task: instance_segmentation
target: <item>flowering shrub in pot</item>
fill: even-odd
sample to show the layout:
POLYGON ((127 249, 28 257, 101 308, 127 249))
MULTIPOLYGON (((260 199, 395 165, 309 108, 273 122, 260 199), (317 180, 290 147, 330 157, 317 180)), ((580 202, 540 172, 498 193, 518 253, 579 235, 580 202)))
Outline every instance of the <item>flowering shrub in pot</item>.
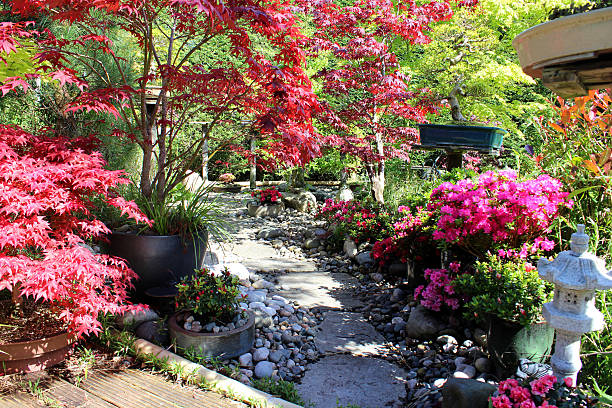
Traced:
POLYGON ((519 359, 524 358, 540 362, 545 360, 551 352, 554 330, 542 321, 541 311, 543 304, 551 300, 553 296, 553 288, 551 284, 540 279, 536 268, 527 261, 516 257, 512 258, 495 255, 489 255, 486 261, 476 261, 474 273, 463 273, 451 282, 455 292, 464 296, 467 300, 464 304, 465 316, 469 319, 474 319, 484 322, 488 325, 488 350, 497 365, 499 373, 511 374, 515 369, 519 359))
POLYGON ((177 286, 176 308, 178 311, 169 318, 169 328, 171 337, 178 347, 185 350, 193 348, 204 355, 214 357, 229 358, 237 356, 246 352, 252 347, 255 333, 254 320, 254 314, 242 311, 237 304, 244 296, 240 296, 238 278, 232 275, 226 270, 222 273, 214 274, 205 268, 196 271, 194 275, 183 278, 177 286))
POLYGON ((109 232, 106 226, 91 214, 96 202, 101 201, 142 222, 149 222, 134 204, 117 195, 114 190, 118 185, 128 183, 122 172, 105 170, 102 156, 93 150, 95 143, 90 139, 71 140, 58 136, 34 136, 17 127, 0 125, 0 290, 11 291, 14 315, 23 317, 22 305, 34 302, 34 308, 47 307, 52 314, 65 323, 69 332, 77 336, 98 333, 101 327, 98 316, 105 313, 120 313, 139 308, 126 302, 127 292, 135 275, 121 260, 92 252, 84 244, 89 240, 99 238, 109 232))
POLYGON ((260 205, 272 205, 280 203, 282 198, 282 194, 274 187, 270 187, 272 188, 257 190, 252 192, 251 195, 256 201, 260 205))
POLYGON ((597 399, 584 394, 582 391, 572 387, 572 381, 568 378, 563 381, 558 381, 556 377, 551 375, 546 375, 539 379, 531 380, 519 381, 515 379, 508 379, 499 383, 497 394, 489 399, 490 406, 494 408, 510 408, 517 407, 524 408, 547 407, 570 408, 579 407, 584 408, 597 406, 597 399))

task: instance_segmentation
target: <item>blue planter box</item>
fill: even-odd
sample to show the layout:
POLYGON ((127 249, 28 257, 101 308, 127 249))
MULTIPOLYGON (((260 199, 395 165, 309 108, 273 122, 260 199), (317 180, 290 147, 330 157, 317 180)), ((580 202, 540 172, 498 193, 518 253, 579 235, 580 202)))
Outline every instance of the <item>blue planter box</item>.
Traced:
POLYGON ((503 129, 495 127, 469 126, 444 125, 426 124, 419 124, 420 132, 421 145, 426 146, 460 146, 473 147, 481 149, 499 149, 503 141, 503 135, 508 132, 503 129))

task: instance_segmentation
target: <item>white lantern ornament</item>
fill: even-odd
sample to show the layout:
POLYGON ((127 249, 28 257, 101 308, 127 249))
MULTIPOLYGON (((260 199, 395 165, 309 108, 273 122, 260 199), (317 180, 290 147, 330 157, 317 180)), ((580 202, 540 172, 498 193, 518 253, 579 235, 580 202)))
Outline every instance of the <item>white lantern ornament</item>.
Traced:
POLYGON ((554 284, 554 300, 543 306, 543 315, 549 325, 555 329, 556 338, 555 351, 551 359, 551 364, 554 374, 560 381, 569 377, 576 384, 577 374, 582 366, 580 358, 580 345, 581 335, 588 332, 602 330, 604 326, 604 317, 595 307, 595 291, 612 289, 612 275, 606 270, 604 261, 588 251, 589 236, 584 233, 586 227, 581 223, 577 227, 577 232, 572 234, 570 245, 571 250, 561 252, 555 260, 549 261, 543 258, 538 261, 538 273, 541 278, 554 284))

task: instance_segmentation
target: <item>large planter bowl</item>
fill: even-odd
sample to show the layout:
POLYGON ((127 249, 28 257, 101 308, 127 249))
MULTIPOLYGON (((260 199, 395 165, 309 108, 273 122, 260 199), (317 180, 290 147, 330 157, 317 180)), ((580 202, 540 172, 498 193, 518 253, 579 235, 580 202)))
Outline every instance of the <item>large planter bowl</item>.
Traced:
POLYGON ((252 348, 255 337, 255 317, 253 313, 248 311, 248 320, 246 324, 230 331, 215 333, 206 333, 194 332, 184 329, 181 324, 183 317, 189 312, 179 312, 174 314, 169 318, 168 325, 171 338, 179 348, 186 350, 189 349, 199 349, 203 356, 214 357, 222 359, 234 358, 247 352, 252 348))
POLYGON ((0 374, 9 374, 33 372, 42 370, 62 362, 67 356, 76 340, 76 336, 66 333, 62 333, 57 335, 37 340, 13 343, 0 344, 0 374))
MULTIPOLYGON (((609 60, 609 56, 604 55, 612 53, 612 7, 560 18, 535 26, 519 34, 513 41, 513 46, 517 51, 522 69, 527 74, 533 77, 542 78, 542 68, 552 66, 561 66, 565 64, 595 60, 603 56, 609 60)), ((602 68, 601 64, 595 64, 602 68)))
POLYGON ((519 359, 524 358, 540 363, 545 361, 551 354, 554 335, 554 329, 545 322, 538 323, 527 326, 522 326, 516 323, 507 321, 497 318, 491 318, 489 322, 487 341, 487 348, 497 368, 498 374, 505 377, 514 374, 518 365, 519 359))
POLYGON ((503 129, 495 127, 471 126, 442 125, 430 124, 419 124, 420 132, 420 141, 422 146, 462 146, 473 147, 479 149, 499 149, 503 141, 503 135, 508 132, 503 129))
POLYGON ((136 289, 136 295, 140 297, 149 289, 159 287, 163 288, 172 287, 183 277, 192 275, 196 269, 201 267, 206 250, 208 238, 208 232, 204 231, 192 239, 182 239, 179 235, 167 236, 153 236, 124 233, 113 233, 110 237, 110 245, 109 250, 110 254, 125 259, 140 278, 134 282, 136 289))
POLYGON ((249 201, 247 205, 248 212, 251 217, 263 217, 270 216, 275 217, 280 215, 284 211, 285 207, 281 201, 279 204, 263 205, 258 204, 257 202, 249 201))

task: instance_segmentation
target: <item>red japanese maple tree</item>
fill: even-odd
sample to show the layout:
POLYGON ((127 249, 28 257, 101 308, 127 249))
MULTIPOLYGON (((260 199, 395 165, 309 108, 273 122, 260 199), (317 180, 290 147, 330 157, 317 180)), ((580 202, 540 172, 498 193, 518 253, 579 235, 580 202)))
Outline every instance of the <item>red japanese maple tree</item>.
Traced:
MULTIPOLYGON (((257 131, 268 140, 265 146, 268 154, 277 160, 291 164, 302 164, 319 153, 316 137, 310 115, 318 105, 303 67, 305 56, 301 47, 304 39, 297 28, 288 1, 233 0, 225 2, 201 0, 18 0, 12 2, 14 11, 22 14, 43 13, 61 22, 77 24, 83 34, 75 38, 57 38, 47 30, 38 34, 37 45, 40 49, 36 57, 44 74, 61 83, 79 87, 82 93, 66 110, 108 112, 125 121, 127 133, 143 150, 143 161, 140 185, 142 194, 149 199, 155 194, 162 201, 174 186, 182 180, 197 158, 204 139, 210 137, 216 125, 229 121, 254 120, 257 131), (139 72, 136 85, 129 82, 123 57, 117 54, 108 34, 113 27, 120 27, 140 49, 139 72), (206 135, 185 149, 177 150, 174 141, 196 112, 205 113, 210 117, 206 135), (104 65, 85 50, 96 50, 112 57, 114 68, 120 72, 121 80, 113 82, 104 65), (82 71, 105 84, 100 89, 90 89, 82 71), (218 57, 211 57, 202 52, 206 46, 225 48, 218 57), (152 85, 157 88, 147 94, 152 85)), ((19 86, 29 86, 20 78, 12 78, 1 87, 3 93, 19 86)), ((17 46, 9 35, 0 34, 0 49, 10 50, 17 46)))
POLYGON ((91 211, 97 200, 101 200, 141 222, 149 222, 132 202, 128 202, 113 192, 119 184, 128 182, 121 171, 104 170, 104 161, 99 153, 91 151, 92 141, 87 139, 71 140, 57 136, 35 136, 15 127, 0 125, 0 290, 10 289, 16 304, 22 296, 47 302, 77 335, 95 333, 100 330, 99 313, 121 313, 137 307, 126 302, 127 292, 135 275, 123 262, 105 255, 94 254, 84 244, 86 240, 98 237, 109 232, 106 226, 92 215, 91 211))
MULTIPOLYGON (((301 4, 312 13, 316 30, 311 39, 310 50, 315 54, 327 53, 333 55, 331 66, 320 71, 316 76, 322 83, 322 96, 326 102, 326 110, 322 121, 332 127, 326 143, 339 147, 341 151, 358 157, 362 160, 370 180, 372 196, 379 202, 384 203, 385 161, 394 157, 407 159, 411 145, 418 141, 418 131, 408 124, 426 121, 426 114, 435 112, 435 107, 426 89, 411 90, 408 76, 402 73, 397 57, 392 48, 400 43, 424 44, 430 41, 426 34, 433 23, 451 18, 452 12, 450 1, 436 1, 424 2, 380 0, 359 0, 348 6, 341 6, 332 1, 318 0, 314 2, 305 1, 301 4)), ((476 1, 460 2, 459 6, 474 6, 476 1)))

